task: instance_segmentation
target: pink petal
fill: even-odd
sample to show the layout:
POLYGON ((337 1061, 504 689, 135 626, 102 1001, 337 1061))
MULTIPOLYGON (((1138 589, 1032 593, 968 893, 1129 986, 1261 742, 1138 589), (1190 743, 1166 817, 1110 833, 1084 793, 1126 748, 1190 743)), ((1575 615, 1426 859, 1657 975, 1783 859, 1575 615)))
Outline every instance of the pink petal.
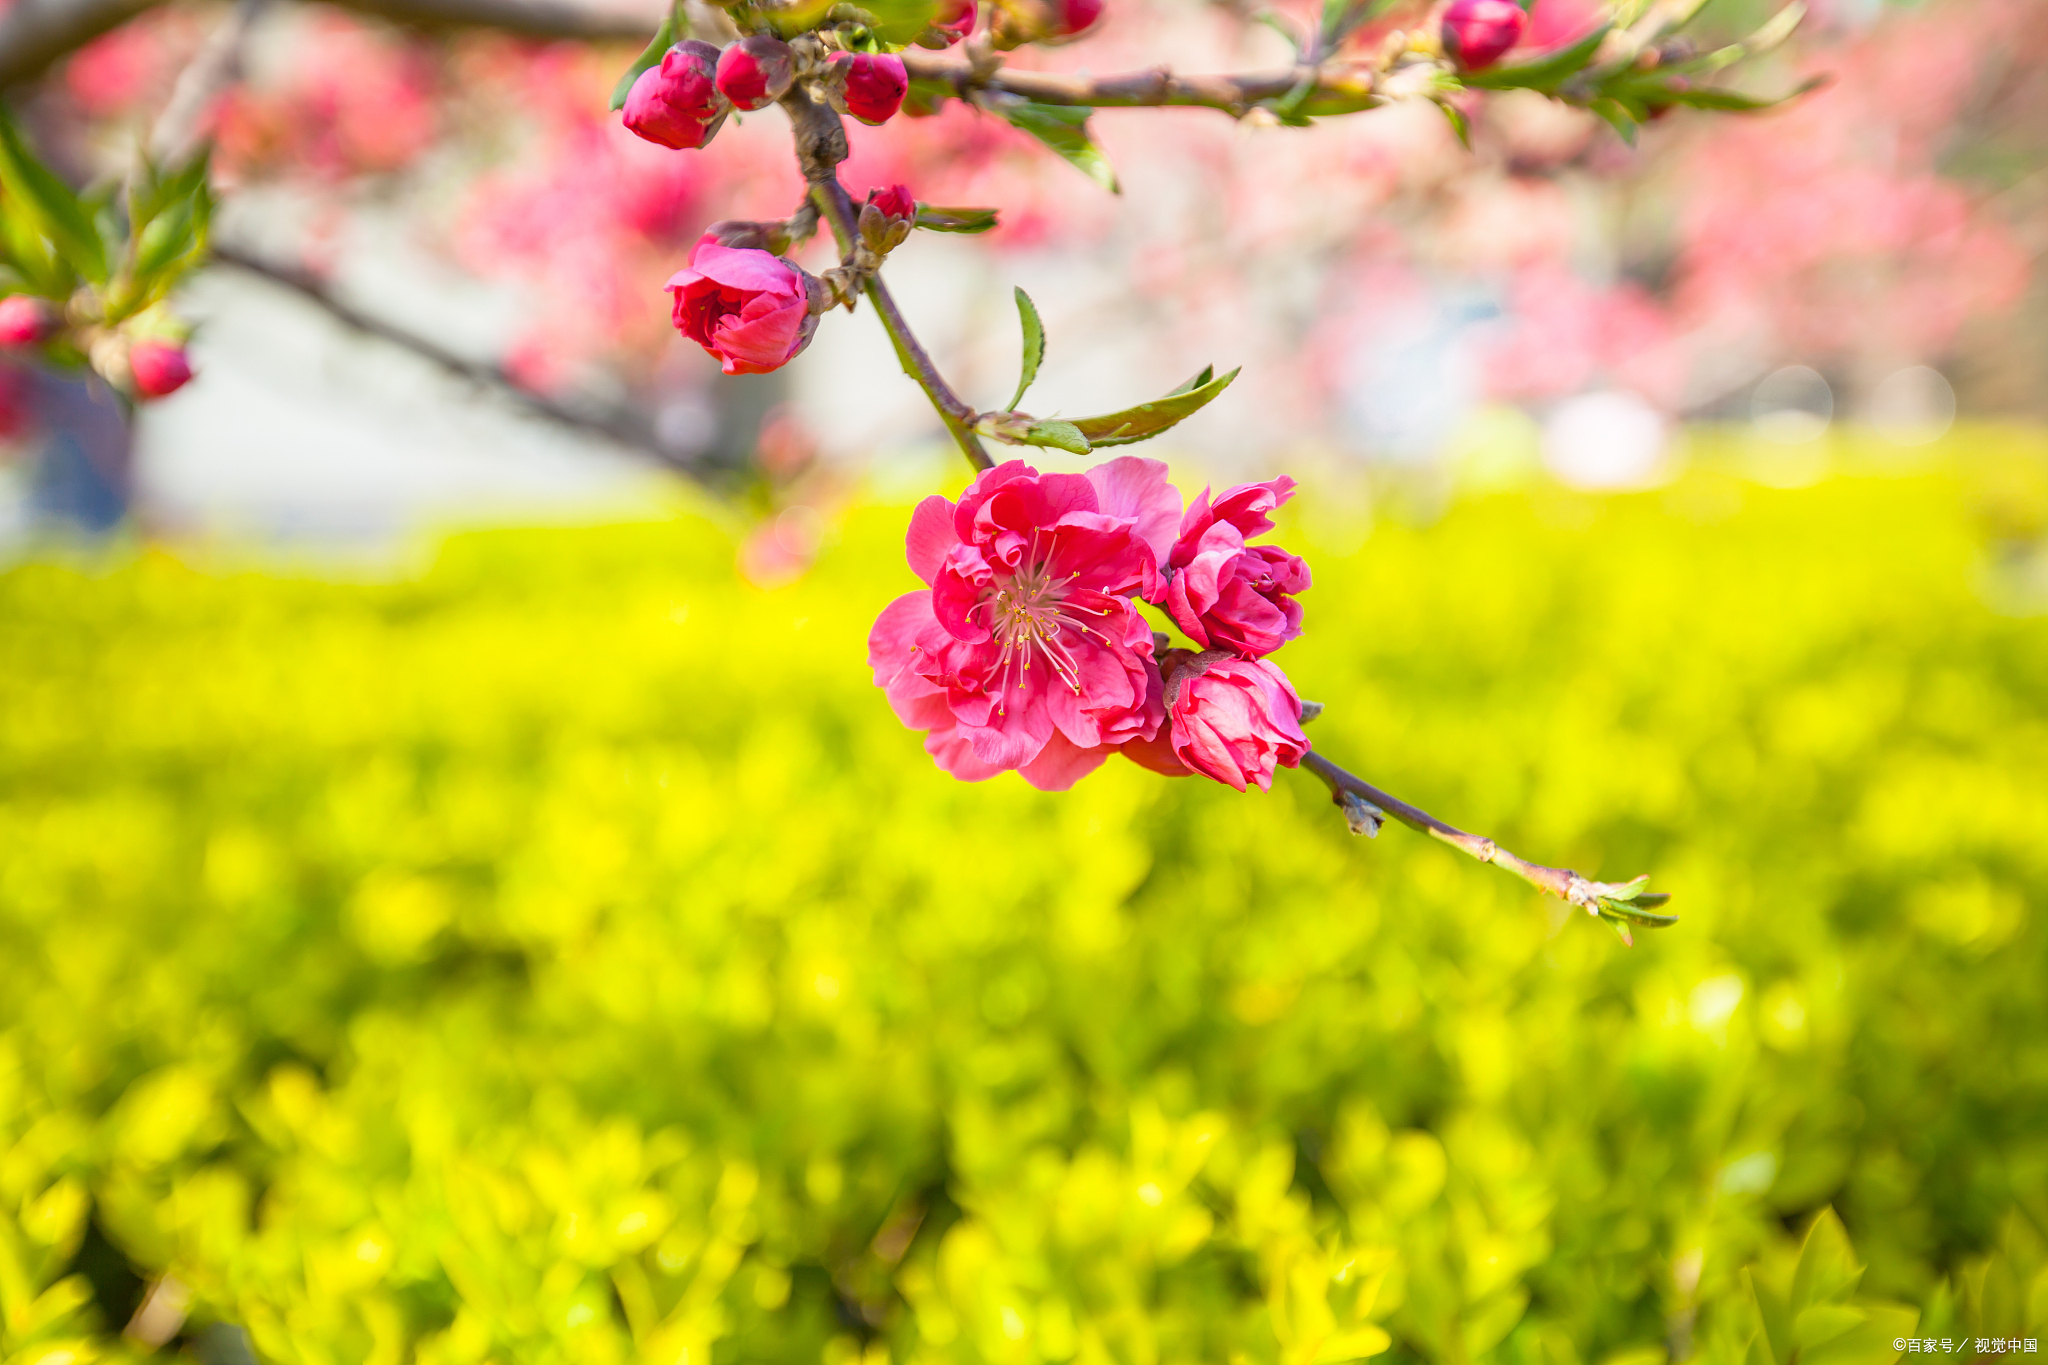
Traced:
POLYGON ((961 542, 953 522, 954 505, 945 498, 935 495, 924 499, 913 512, 906 540, 907 557, 911 568, 928 585, 933 584, 940 567, 947 554, 961 542))
POLYGON ((1182 514, 1180 493, 1168 480, 1167 466, 1161 461, 1126 455, 1093 467, 1085 473, 1097 491, 1101 511, 1110 515, 1135 519, 1134 533, 1153 553, 1155 565, 1165 567, 1182 514))
POLYGON ((1083 748, 1074 744, 1063 735, 1056 732, 1036 757, 1019 769, 1020 774, 1033 786, 1044 791, 1065 791, 1100 766, 1112 751, 1106 746, 1083 748))

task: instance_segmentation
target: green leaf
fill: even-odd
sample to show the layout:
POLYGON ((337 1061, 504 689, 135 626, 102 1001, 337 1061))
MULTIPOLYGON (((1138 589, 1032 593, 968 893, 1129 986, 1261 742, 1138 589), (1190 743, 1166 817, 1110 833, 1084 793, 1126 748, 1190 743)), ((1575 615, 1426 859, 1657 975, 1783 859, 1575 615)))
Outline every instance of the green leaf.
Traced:
POLYGON ((1284 38, 1293 50, 1298 60, 1304 52, 1305 41, 1303 36, 1286 17, 1273 10, 1266 9, 1254 16, 1256 21, 1270 28, 1284 38))
POLYGON ((988 231, 999 225, 999 210, 992 208, 936 206, 919 203, 915 224, 916 228, 949 233, 976 234, 988 231))
POLYGON ((1578 41, 1536 61, 1465 74, 1461 77, 1463 84, 1473 87, 1495 89, 1526 88, 1552 94, 1569 78, 1585 68, 1613 27, 1603 23, 1578 41))
POLYGON ((1076 107, 1045 105, 1022 100, 997 104, 996 109, 1007 122, 1035 137, 1112 193, 1120 193, 1120 187, 1107 157, 1092 139, 1087 126, 1090 110, 1076 107))
POLYGON ((1745 1267, 1741 1273, 1744 1284, 1749 1289, 1758 1328, 1758 1340, 1768 1358, 1776 1365, 1788 1365, 1792 1350, 1791 1331, 1791 1317, 1784 1302, 1772 1289, 1761 1282, 1753 1269, 1745 1267))
POLYGON ((23 213, 50 242, 60 260, 93 283, 105 283, 108 272, 106 251, 90 212, 75 193, 25 145, 11 117, 0 112, 0 189, 4 189, 10 209, 23 213))
POLYGON ((1613 98, 1603 98, 1594 101, 1591 106, 1592 110, 1608 123, 1628 146, 1636 146, 1638 124, 1623 104, 1613 98))
POLYGON ((1321 46, 1324 54, 1332 54, 1353 33, 1390 7, 1392 0, 1324 0, 1321 28, 1321 46))
POLYGON ((1040 419, 1032 423, 1023 433, 1021 439, 1024 444, 1057 448, 1077 454, 1088 454, 1092 446, 1075 423, 1058 419, 1040 419))
POLYGON ((1469 122, 1462 110, 1448 100, 1437 101, 1437 106, 1442 112, 1451 126, 1462 147, 1469 152, 1472 148, 1469 122))
MULTIPOLYGON (((1041 320, 1033 302, 1020 286, 1014 289, 1023 334, 1022 365, 1019 385, 1008 408, 1014 411, 1037 376, 1045 351, 1045 336, 1041 320)), ((1087 443, 1083 440, 1082 453, 1087 451, 1087 443)))
POLYGON ((1179 389, 1159 399, 1111 414, 1077 420, 1074 424, 1094 447, 1128 444, 1149 439, 1167 430, 1211 401, 1231 383, 1240 371, 1235 369, 1222 377, 1208 379, 1190 388, 1179 389))
POLYGON ((657 65, 677 39, 677 26, 676 13, 673 7, 650 42, 615 84, 610 98, 609 109, 615 112, 621 109, 634 83, 643 73, 657 65))
POLYGON ((1166 396, 1170 397, 1191 391, 1209 383, 1213 376, 1213 366, 1205 366, 1197 375, 1169 392, 1166 396))

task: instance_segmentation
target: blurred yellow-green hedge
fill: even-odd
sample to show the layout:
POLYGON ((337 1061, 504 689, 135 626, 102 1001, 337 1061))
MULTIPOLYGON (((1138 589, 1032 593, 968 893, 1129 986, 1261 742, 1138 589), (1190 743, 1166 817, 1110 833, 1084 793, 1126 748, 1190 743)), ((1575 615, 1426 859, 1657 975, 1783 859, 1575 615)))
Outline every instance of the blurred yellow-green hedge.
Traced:
POLYGON ((1290 528, 1316 568, 1306 637, 1282 658, 1305 693, 1330 705, 1311 737, 1385 786, 1535 858, 1614 878, 1651 870, 1685 918, 1628 950, 1598 924, 1404 830, 1355 840, 1313 780, 1286 773, 1268 798, 1113 765, 1064 797, 940 775, 866 680, 863 637, 879 607, 912 584, 899 552, 905 508, 862 509, 807 579, 772 592, 736 581, 730 541, 703 521, 458 537, 415 582, 347 586, 197 570, 152 554, 111 570, 25 565, 0 576, 0 1362, 67 1365, 164 1349, 232 1359, 216 1324, 237 1325, 261 1361, 901 1365, 1328 1365, 1347 1360, 1657 1365, 1668 1357, 1816 1365, 1893 1360, 1896 1340, 2041 1337, 2048 1315, 2048 618, 1994 614, 1967 470, 1782 491, 1711 480, 1600 502, 1552 493, 1466 502, 1426 530, 1384 525, 1346 552, 1290 528))

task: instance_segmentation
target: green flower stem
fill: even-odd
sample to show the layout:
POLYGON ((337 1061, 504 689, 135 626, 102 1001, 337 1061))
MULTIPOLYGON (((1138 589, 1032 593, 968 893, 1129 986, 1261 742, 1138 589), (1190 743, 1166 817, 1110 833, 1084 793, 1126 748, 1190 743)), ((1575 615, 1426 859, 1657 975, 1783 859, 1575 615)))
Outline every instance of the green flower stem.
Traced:
POLYGON ((1574 871, 1532 863, 1499 846, 1494 840, 1462 831, 1368 783, 1311 749, 1300 762, 1329 786, 1334 802, 1342 806, 1346 792, 1363 800, 1405 826, 1457 848, 1480 861, 1500 867, 1541 890, 1597 916, 1601 914, 1601 899, 1623 889, 1620 885, 1593 882, 1574 871))
MULTIPOLYGON (((798 159, 810 186, 810 196, 831 229, 843 258, 849 260, 856 241, 857 212, 835 169, 846 153, 844 130, 839 115, 798 87, 782 100, 794 126, 798 159)), ((863 288, 887 331, 904 372, 919 384, 967 460, 978 470, 993 469, 994 462, 971 426, 979 413, 952 390, 910 328, 878 272, 868 272, 863 288)))

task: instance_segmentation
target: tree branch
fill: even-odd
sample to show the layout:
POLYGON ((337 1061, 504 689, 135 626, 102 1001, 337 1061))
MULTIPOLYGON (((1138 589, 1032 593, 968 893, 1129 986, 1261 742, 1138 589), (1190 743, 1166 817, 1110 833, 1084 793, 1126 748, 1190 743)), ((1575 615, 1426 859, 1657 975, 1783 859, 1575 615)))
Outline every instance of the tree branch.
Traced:
POLYGON ((979 91, 1007 93, 1042 104, 1094 107, 1207 107, 1241 117, 1260 104, 1290 96, 1306 79, 1314 82, 1305 93, 1297 111, 1304 115, 1331 115, 1365 110, 1384 102, 1374 91, 1371 75, 1358 70, 1339 75, 1310 68, 1239 75, 1178 76, 1166 68, 1100 77, 1003 69, 979 75, 973 66, 909 48, 901 53, 912 81, 940 87, 955 97, 970 102, 979 91))
MULTIPOLYGON (((594 41, 645 42, 657 21, 644 15, 595 8, 572 0, 330 0, 339 7, 373 14, 394 22, 427 28, 488 28, 538 37, 594 41)), ((0 17, 0 88, 31 80, 67 55, 164 0, 17 0, 0 17)))
POLYGON ((492 389, 535 414, 580 434, 597 436, 696 480, 704 474, 692 461, 660 444, 649 424, 635 414, 619 412, 595 413, 581 411, 521 387, 501 367, 469 359, 404 327, 368 313, 338 297, 326 283, 308 271, 269 260, 232 245, 216 242, 211 251, 212 263, 227 265, 287 290, 313 304, 350 329, 411 352, 453 376, 492 389))
POLYGON ((1593 882, 1574 871, 1534 864, 1497 845, 1492 839, 1464 832, 1368 783, 1311 749, 1300 762, 1329 786, 1334 803, 1343 809, 1355 833, 1375 834, 1383 815, 1506 871, 1542 890, 1613 924, 1625 942, 1631 942, 1628 925, 1658 926, 1672 922, 1675 917, 1646 913, 1668 901, 1668 894, 1643 891, 1643 878, 1627 883, 1593 882))
MULTIPOLYGON (((847 192, 837 177, 836 166, 846 155, 844 128, 836 111, 813 100, 801 86, 793 89, 782 101, 793 122, 799 163, 811 188, 811 196, 833 233, 843 259, 850 259, 857 230, 857 215, 847 192)), ((918 383, 969 462, 978 470, 990 470, 995 464, 971 426, 979 413, 953 391, 918 340, 877 272, 868 276, 863 287, 891 339, 904 372, 918 383)))

